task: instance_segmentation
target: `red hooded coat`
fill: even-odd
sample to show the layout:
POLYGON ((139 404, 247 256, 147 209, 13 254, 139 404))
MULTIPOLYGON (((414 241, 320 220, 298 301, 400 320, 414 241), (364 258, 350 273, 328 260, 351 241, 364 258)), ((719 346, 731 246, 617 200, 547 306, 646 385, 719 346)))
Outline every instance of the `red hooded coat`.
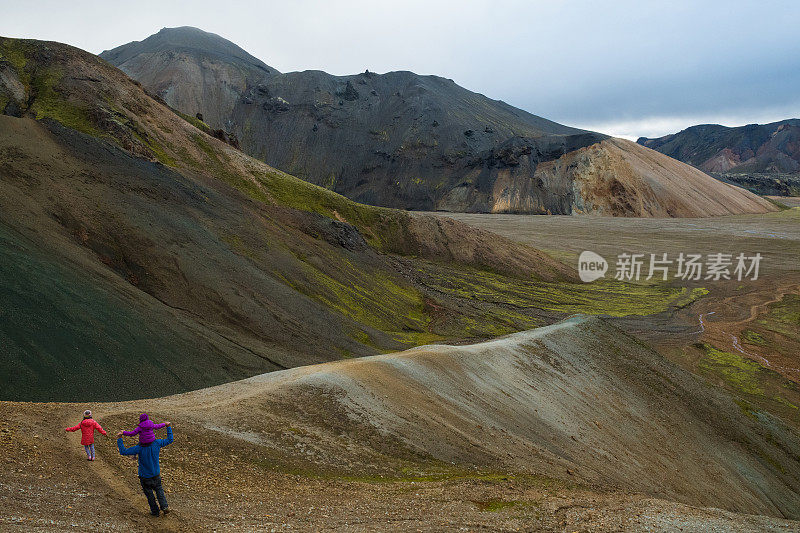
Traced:
POLYGON ((104 435, 108 434, 93 418, 85 418, 77 425, 66 429, 66 431, 73 432, 79 429, 81 430, 82 434, 81 444, 86 446, 94 443, 94 431, 97 430, 104 435))

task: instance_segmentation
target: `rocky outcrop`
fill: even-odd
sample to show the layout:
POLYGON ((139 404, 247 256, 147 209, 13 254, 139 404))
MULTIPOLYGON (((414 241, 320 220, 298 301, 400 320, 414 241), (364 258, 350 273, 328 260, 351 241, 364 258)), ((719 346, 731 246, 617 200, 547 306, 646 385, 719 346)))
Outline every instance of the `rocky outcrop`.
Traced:
POLYGON ((558 183, 565 202, 571 202, 572 212, 610 216, 664 217, 696 217, 765 212, 777 209, 771 203, 740 188, 714 180, 704 173, 692 167, 626 140, 608 139, 592 146, 577 150, 553 161, 538 166, 533 181, 546 183, 551 189, 558 183))
MULTIPOLYGON (((302 72, 276 76, 249 90, 235 106, 232 122, 241 130, 240 141, 244 151, 313 183, 322 185, 362 203, 407 209, 486 212, 494 209, 493 184, 502 175, 531 176, 537 164, 605 138, 601 135, 568 128, 528 114, 459 87, 450 80, 404 72, 336 77, 320 72, 302 72)), ((544 192, 540 198, 552 212, 569 212, 567 207, 550 201, 551 194, 544 192)))

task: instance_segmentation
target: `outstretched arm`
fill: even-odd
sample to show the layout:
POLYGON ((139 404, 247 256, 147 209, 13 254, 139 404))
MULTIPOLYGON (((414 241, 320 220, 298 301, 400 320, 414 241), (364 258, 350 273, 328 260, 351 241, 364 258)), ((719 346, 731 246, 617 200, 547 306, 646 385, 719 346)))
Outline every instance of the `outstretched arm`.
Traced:
POLYGON ((107 432, 102 428, 100 424, 95 421, 95 427, 101 434, 106 435, 107 435, 107 432))
POLYGON ((173 441, 173 434, 172 430, 171 425, 167 425, 167 438, 165 439, 159 439, 158 441, 159 447, 163 447, 168 445, 172 443, 173 441))
POLYGON ((120 436, 117 441, 119 451, 121 455, 134 455, 138 454, 141 448, 139 445, 136 445, 127 449, 124 445, 123 440, 120 436))
POLYGON ((138 426, 133 430, 125 431, 121 432, 126 436, 134 436, 138 434, 141 430, 142 429, 138 426))
POLYGON ((76 426, 65 428, 65 431, 69 432, 73 432, 78 430, 80 429, 80 425, 76 425, 76 426))
POLYGON ((168 426, 168 423, 157 423, 159 424, 154 424, 154 429, 160 429, 164 427, 168 426))

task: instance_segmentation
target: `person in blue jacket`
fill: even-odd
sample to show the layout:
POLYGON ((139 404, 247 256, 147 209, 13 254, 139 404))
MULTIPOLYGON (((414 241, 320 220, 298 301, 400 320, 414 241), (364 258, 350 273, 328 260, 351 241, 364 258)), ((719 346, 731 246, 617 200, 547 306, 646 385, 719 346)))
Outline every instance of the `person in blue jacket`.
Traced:
POLYGON ((124 447, 121 430, 117 435, 118 439, 117 444, 121 455, 138 455, 138 473, 143 491, 148 501, 153 516, 160 516, 160 510, 167 514, 169 510, 162 484, 160 473, 159 450, 173 442, 173 435, 171 426, 167 422, 167 439, 158 439, 148 444, 138 444, 129 448, 124 447))

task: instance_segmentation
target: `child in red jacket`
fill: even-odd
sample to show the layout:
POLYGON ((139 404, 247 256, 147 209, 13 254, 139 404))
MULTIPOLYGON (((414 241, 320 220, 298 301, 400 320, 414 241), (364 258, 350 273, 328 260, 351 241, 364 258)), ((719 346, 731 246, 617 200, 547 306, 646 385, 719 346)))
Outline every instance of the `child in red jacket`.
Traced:
POLYGON ((81 443, 84 447, 87 455, 87 460, 91 461, 95 461, 94 431, 96 430, 105 435, 108 433, 92 418, 92 414, 90 410, 86 410, 84 413, 84 418, 79 424, 73 427, 64 429, 69 432, 73 432, 80 429, 82 433, 81 443))

